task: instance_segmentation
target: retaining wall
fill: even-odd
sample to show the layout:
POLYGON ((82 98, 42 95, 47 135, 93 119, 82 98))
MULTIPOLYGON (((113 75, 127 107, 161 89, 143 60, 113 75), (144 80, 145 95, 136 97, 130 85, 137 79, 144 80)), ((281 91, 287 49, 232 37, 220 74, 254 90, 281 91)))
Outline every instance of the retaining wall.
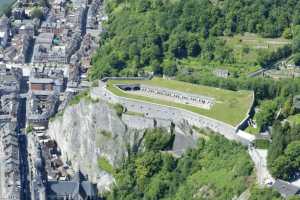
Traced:
POLYGON ((103 82, 107 82, 109 80, 149 80, 153 78, 153 76, 149 76, 147 77, 105 77, 100 80, 103 82))
POLYGON ((120 103, 130 111, 134 112, 143 113, 146 117, 153 118, 169 120, 173 121, 174 123, 182 121, 184 119, 188 121, 190 125, 191 125, 203 128, 208 128, 225 136, 227 139, 239 141, 243 144, 248 145, 250 141, 237 135, 238 129, 235 127, 226 123, 197 114, 192 112, 177 108, 168 106, 164 106, 152 103, 145 102, 118 96, 115 95, 106 89, 106 84, 100 80, 99 87, 92 90, 91 96, 95 98, 101 97, 100 98, 112 103, 120 103))
POLYGON ((251 105, 248 110, 247 113, 246 117, 238 124, 236 128, 239 129, 243 130, 247 128, 249 119, 253 116, 251 115, 254 115, 255 99, 255 95, 253 91, 252 93, 252 100, 251 105))

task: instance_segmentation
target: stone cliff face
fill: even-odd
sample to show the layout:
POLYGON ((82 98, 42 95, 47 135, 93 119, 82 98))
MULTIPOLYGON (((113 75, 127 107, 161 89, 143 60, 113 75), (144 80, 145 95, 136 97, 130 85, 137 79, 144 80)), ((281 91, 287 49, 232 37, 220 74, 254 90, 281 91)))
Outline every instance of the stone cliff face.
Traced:
MULTIPOLYGON (((138 116, 124 115, 123 120, 118 117, 114 109, 109 105, 102 101, 95 103, 82 100, 79 104, 67 107, 62 115, 51 122, 48 132, 51 137, 56 140, 58 145, 61 150, 63 160, 70 163, 74 170, 80 170, 87 174, 90 180, 97 183, 100 191, 107 190, 114 181, 112 176, 99 168, 98 159, 105 157, 108 162, 113 166, 118 166, 127 154, 128 148, 132 148, 139 146, 145 128, 164 127, 169 129, 172 122, 151 119, 138 116)), ((174 146, 176 148, 174 152, 182 152, 182 150, 195 145, 195 136, 191 134, 187 124, 183 123, 180 125, 176 126, 176 134, 174 146)))
POLYGON ((85 173, 95 182, 102 183, 104 178, 108 185, 114 180, 111 177, 100 169, 97 163, 97 159, 102 156, 106 158, 112 165, 116 165, 121 162, 122 158, 126 155, 126 144, 130 143, 133 136, 127 130, 125 125, 116 114, 114 110, 109 105, 102 102, 96 103, 90 103, 82 100, 80 103, 74 106, 67 107, 62 117, 57 117, 50 125, 48 133, 52 138, 56 140, 59 147, 62 153, 62 157, 64 161, 69 161, 74 169, 75 170, 81 169, 85 173))

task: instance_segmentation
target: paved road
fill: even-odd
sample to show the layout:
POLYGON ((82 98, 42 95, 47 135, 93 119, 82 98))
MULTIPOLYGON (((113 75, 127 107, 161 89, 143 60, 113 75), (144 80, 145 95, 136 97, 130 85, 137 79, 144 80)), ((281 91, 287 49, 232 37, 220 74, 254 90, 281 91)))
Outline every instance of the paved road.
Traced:
POLYGON ((255 165, 256 171, 256 175, 258 180, 259 185, 264 186, 271 186, 275 181, 274 179, 267 168, 267 150, 256 149, 253 147, 249 147, 248 152, 252 159, 255 165))

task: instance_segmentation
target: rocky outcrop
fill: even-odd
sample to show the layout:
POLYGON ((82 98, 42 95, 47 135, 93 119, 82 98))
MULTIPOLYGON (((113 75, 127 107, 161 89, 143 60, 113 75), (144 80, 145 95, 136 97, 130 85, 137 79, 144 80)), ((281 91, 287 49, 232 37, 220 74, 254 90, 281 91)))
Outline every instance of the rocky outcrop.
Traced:
MULTIPOLYGON (((88 175, 89 179, 94 182, 98 183, 100 191, 106 190, 114 181, 112 176, 99 168, 98 159, 105 157, 110 164, 115 167, 119 165, 127 154, 129 148, 139 148, 144 132, 145 128, 164 127, 170 130, 172 123, 171 121, 146 118, 136 115, 123 115, 123 120, 118 116, 112 106, 102 101, 95 103, 86 100, 82 100, 79 104, 67 107, 64 113, 51 122, 48 133, 52 139, 56 140, 62 154, 62 158, 66 163, 70 163, 74 171, 79 169, 88 175)), ((183 122, 175 127, 176 135, 174 145, 175 149, 174 152, 178 154, 182 153, 184 149, 192 147, 196 144, 195 136, 192 132, 187 122, 183 122)))
POLYGON ((62 116, 55 119, 50 125, 48 133, 55 141, 56 139, 58 145, 61 150, 63 160, 67 162, 69 161, 74 169, 75 170, 81 169, 84 173, 88 174, 89 178, 94 182, 102 183, 106 182, 108 186, 114 180, 110 176, 100 169, 97 162, 99 157, 104 156, 111 164, 116 165, 121 162, 122 158, 126 155, 126 144, 130 142, 133 135, 130 135, 126 129, 125 125, 110 106, 102 102, 96 103, 91 103, 87 101, 82 101, 78 104, 73 106, 67 107, 62 116), (104 177, 105 181, 100 179, 104 177))

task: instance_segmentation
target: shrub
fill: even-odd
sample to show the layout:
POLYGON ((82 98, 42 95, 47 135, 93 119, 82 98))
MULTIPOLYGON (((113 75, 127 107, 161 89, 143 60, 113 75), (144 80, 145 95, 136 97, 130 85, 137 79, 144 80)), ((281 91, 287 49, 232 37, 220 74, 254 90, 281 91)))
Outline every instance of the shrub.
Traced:
POLYGON ((157 129, 159 128, 151 130, 146 131, 146 133, 144 143, 146 150, 152 150, 157 151, 162 150, 166 150, 171 148, 173 144, 174 138, 174 136, 163 129, 157 129))
POLYGON ((106 158, 102 156, 103 157, 99 157, 97 161, 98 163, 99 168, 100 168, 105 171, 113 175, 114 175, 115 172, 113 167, 106 158))
POLYGON ((26 133, 31 133, 33 130, 33 128, 31 124, 29 125, 28 125, 26 129, 26 133))
POLYGON ((116 104, 114 105, 114 109, 115 109, 118 116, 121 117, 124 111, 124 107, 120 104, 116 104))
POLYGON ((295 54, 293 59, 295 64, 295 65, 300 66, 300 53, 296 53, 298 54, 295 54))

